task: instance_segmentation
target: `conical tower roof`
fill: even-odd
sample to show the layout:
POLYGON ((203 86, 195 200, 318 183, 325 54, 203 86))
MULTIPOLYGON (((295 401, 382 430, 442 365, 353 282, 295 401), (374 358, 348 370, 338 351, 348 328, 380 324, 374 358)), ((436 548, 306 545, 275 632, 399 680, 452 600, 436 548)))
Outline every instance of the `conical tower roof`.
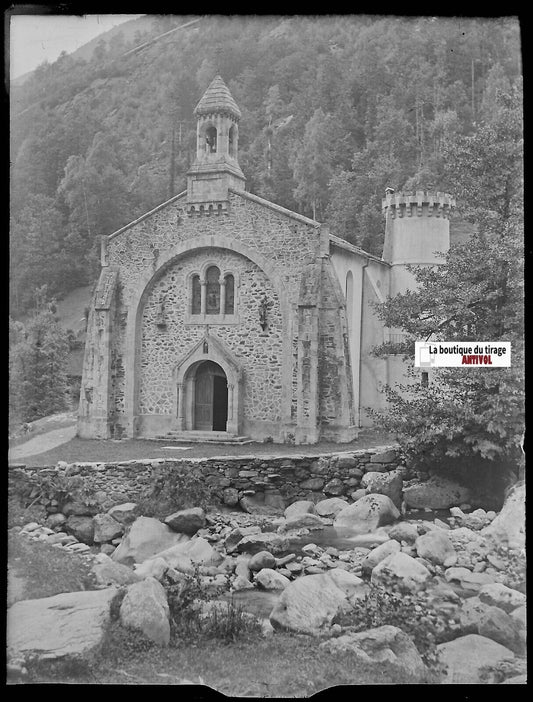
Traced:
POLYGON ((241 117, 241 112, 230 92, 220 75, 217 75, 213 80, 198 103, 194 111, 194 115, 203 115, 220 113, 232 115, 238 119, 241 117))

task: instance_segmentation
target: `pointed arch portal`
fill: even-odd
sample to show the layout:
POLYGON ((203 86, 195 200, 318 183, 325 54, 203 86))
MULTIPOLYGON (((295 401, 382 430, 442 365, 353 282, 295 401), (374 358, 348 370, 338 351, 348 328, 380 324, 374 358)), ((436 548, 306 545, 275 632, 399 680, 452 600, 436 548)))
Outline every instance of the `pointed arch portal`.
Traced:
POLYGON ((219 364, 212 361, 203 361, 198 364, 194 371, 194 429, 206 431, 226 431, 228 414, 228 386, 226 374, 219 364))
POLYGON ((240 364, 218 338, 207 333, 180 361, 174 370, 173 376, 176 384, 176 409, 177 427, 178 431, 224 431, 233 435, 238 435, 240 427, 242 384, 242 370, 240 364))

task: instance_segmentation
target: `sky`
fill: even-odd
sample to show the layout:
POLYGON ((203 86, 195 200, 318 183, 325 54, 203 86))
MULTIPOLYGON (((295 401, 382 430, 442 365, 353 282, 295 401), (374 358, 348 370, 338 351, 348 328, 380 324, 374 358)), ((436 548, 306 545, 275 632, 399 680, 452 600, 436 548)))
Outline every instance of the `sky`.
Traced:
POLYGON ((10 78, 14 79, 34 69, 44 61, 53 62, 58 58, 62 51, 72 52, 95 37, 124 22, 142 16, 138 14, 97 14, 80 16, 58 15, 35 15, 15 15, 10 17, 10 78))

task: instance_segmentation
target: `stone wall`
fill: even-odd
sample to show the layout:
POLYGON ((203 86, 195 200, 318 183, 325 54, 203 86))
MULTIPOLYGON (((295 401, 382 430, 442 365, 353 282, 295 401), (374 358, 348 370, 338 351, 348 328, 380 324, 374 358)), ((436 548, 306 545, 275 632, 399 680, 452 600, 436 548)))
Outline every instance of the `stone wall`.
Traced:
POLYGON ((176 414, 176 386, 171 373, 186 350, 205 336, 205 323, 194 324, 189 313, 191 301, 191 275, 200 273, 208 261, 219 268, 222 276, 226 273, 234 274, 235 281, 235 314, 225 316, 225 321, 210 322, 210 332, 217 336, 242 364, 246 380, 244 387, 244 412, 247 419, 279 422, 281 401, 282 316, 279 298, 267 276, 259 267, 243 256, 227 250, 214 248, 207 251, 197 251, 189 253, 172 264, 155 283, 146 297, 142 318, 142 335, 140 365, 139 414, 176 414), (268 301, 268 332, 263 332, 258 322, 260 302, 265 294, 268 301), (162 329, 157 326, 160 299, 164 299, 166 328, 162 329))
POLYGON ((117 463, 78 463, 68 464, 61 462, 51 467, 24 468, 12 467, 9 471, 10 485, 14 484, 15 476, 31 482, 35 475, 52 472, 68 476, 79 475, 83 480, 84 486, 95 491, 105 507, 136 500, 149 488, 160 467, 174 466, 178 469, 189 469, 204 476, 207 484, 214 486, 222 500, 226 488, 238 490, 239 496, 252 495, 266 504, 278 504, 281 495, 286 505, 298 499, 309 499, 317 501, 326 497, 341 496, 350 501, 350 496, 360 485, 361 479, 366 471, 386 472, 397 469, 400 464, 397 447, 386 446, 369 449, 330 454, 279 456, 250 456, 183 459, 136 460, 117 463))

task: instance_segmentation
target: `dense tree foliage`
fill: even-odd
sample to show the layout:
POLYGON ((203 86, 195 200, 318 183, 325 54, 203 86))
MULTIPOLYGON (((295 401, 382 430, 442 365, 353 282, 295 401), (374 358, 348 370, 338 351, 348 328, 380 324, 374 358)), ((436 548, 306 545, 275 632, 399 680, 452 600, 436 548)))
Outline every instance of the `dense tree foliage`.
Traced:
POLYGON ((425 387, 414 377, 401 388, 387 388, 391 411, 380 418, 388 428, 396 433, 410 458, 422 462, 430 458, 457 456, 513 461, 519 457, 524 428, 523 215, 522 133, 520 93, 501 79, 501 73, 494 71, 487 85, 494 91, 490 108, 471 136, 460 136, 443 150, 443 163, 447 177, 454 186, 463 215, 476 224, 477 231, 466 244, 451 247, 444 266, 431 269, 415 268, 420 288, 389 300, 377 310, 387 326, 402 328, 406 334, 405 341, 394 349, 381 347, 377 352, 403 352, 414 358, 414 340, 478 341, 511 341, 511 368, 473 368, 433 369, 430 383, 425 387))
POLYGON ((67 409, 67 379, 65 373, 67 355, 69 348, 67 333, 58 322, 54 315, 54 303, 46 300, 46 285, 38 290, 34 308, 30 318, 25 325, 10 318, 9 332, 10 360, 9 378, 10 384, 10 423, 27 422, 67 409))
MULTIPOLYGON (((498 129, 489 121, 497 118, 501 96, 508 94, 520 75, 519 24, 513 19, 463 19, 348 16, 336 17, 232 17, 212 16, 136 51, 119 36, 111 45, 100 44, 88 62, 63 54, 54 64, 42 64, 25 84, 12 90, 11 175, 12 257, 12 314, 21 315, 31 304, 32 288, 45 284, 57 296, 95 278, 97 240, 183 189, 195 144, 194 106, 216 73, 221 73, 243 112, 239 143, 241 164, 252 192, 329 223, 333 232, 380 255, 383 229, 379 205, 385 188, 446 187, 460 195, 462 163, 469 155, 464 139, 475 138, 488 149, 496 132, 482 134, 476 126, 483 119, 488 130, 498 129), (457 155, 456 173, 451 169, 450 148, 457 155)), ((491 170, 483 165, 484 159, 507 158, 480 150, 479 184, 470 186, 471 205, 484 213, 493 184, 485 182, 491 170)), ((140 44, 188 21, 186 16, 156 16, 151 30, 137 34, 134 43, 140 44)))

